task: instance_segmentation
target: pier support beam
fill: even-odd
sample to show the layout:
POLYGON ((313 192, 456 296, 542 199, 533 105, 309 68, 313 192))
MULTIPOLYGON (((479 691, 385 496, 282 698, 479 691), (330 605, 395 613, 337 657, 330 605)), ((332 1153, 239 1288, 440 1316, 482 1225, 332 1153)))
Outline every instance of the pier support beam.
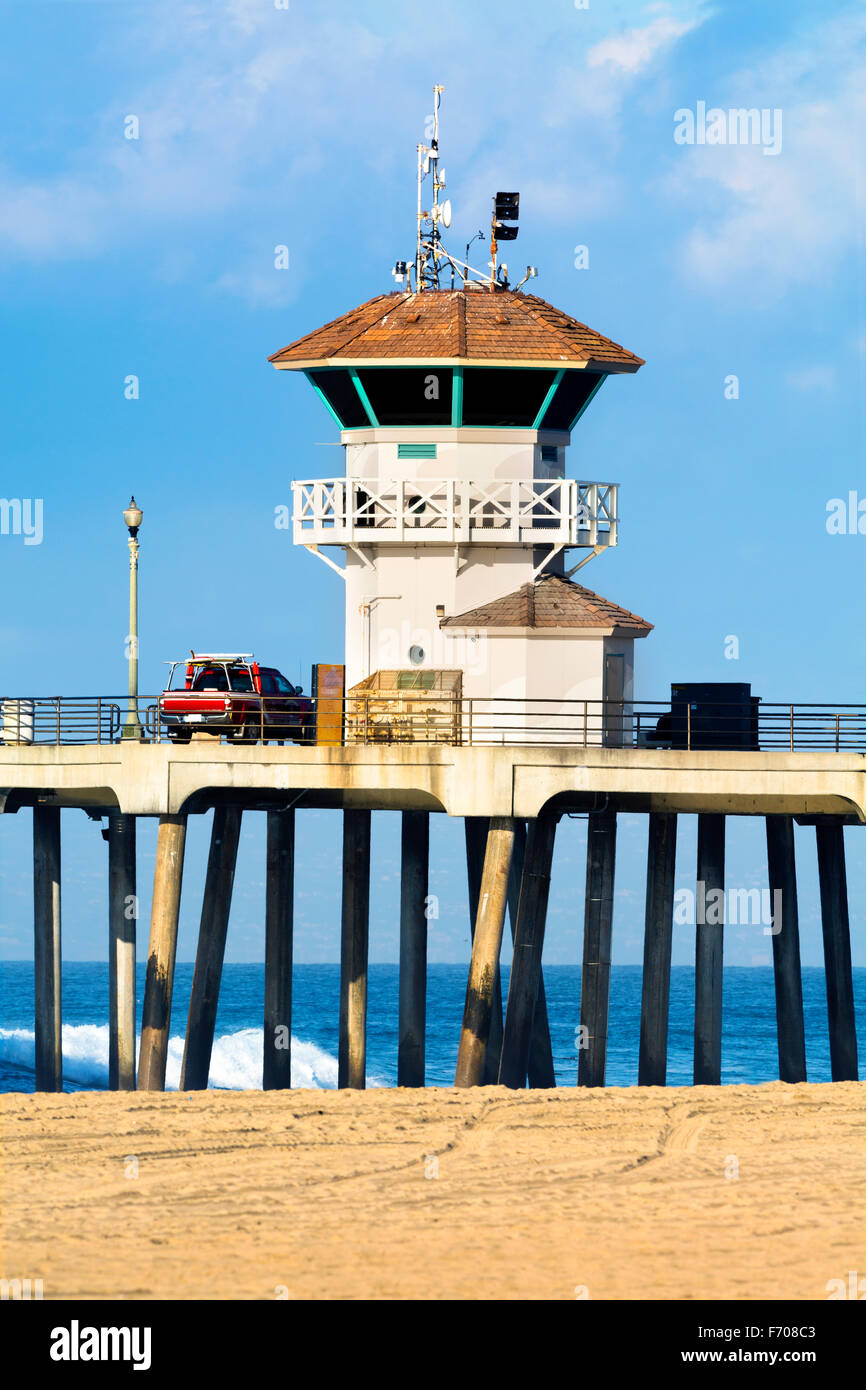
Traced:
POLYGON ((578 1086, 604 1086, 605 1079, 609 1000, 616 837, 616 813, 611 811, 590 812, 588 820, 587 860, 584 939, 581 984, 578 1086))
POLYGON ((291 1047, 292 1025, 294 869, 295 845, 295 810, 291 808, 267 811, 265 961, 263 1089, 289 1089, 291 1085, 291 1047))
POLYGON ((135 1090, 136 923, 138 914, 136 888, 136 817, 110 813, 108 819, 109 897, 109 1089, 127 1091, 135 1090))
MULTIPOLYGON (((542 1089, 555 1088, 556 1084, 552 1052, 543 969, 539 964, 538 986, 531 1037, 527 1079, 529 1087, 542 1089)), ((525 821, 520 819, 515 822, 515 838, 508 892, 508 907, 512 944, 515 940, 520 895, 526 848, 527 834, 525 821)))
POLYGON ((203 1090, 207 1088, 233 886, 242 813, 240 808, 232 806, 217 806, 214 811, 204 893, 180 1079, 180 1091, 203 1090))
POLYGON ((352 809, 343 812, 343 878, 341 956, 341 989, 338 1056, 338 1087, 364 1089, 366 1084, 366 1027, 369 914, 371 812, 352 809))
POLYGON ((34 895, 35 1049, 35 1090, 40 1091, 62 1091, 61 986, 61 865, 60 808, 38 803, 33 811, 34 895))
POLYGON ((676 851, 677 815, 668 813, 650 813, 649 822, 645 924, 638 1079, 638 1085, 665 1086, 666 1075, 676 851))
POLYGON ((725 815, 704 813, 698 815, 696 957, 695 977, 694 1084, 720 1085, 721 1080, 722 1001, 725 864, 725 815))
POLYGON ((490 820, 481 879, 464 1014, 454 1086, 461 1087, 489 1084, 485 1072, 485 1063, 495 1006, 496 987, 499 977, 498 969, 507 901, 508 882, 514 841, 514 822, 512 818, 494 817, 490 820))
POLYGON ((426 997, 427 971, 427 905, 429 866, 429 813, 422 811, 403 811, 401 827, 401 879, 398 1056, 398 1086, 423 1087, 425 1083, 426 997))
POLYGON ((766 818, 769 882, 773 907, 773 954, 780 1081, 793 1083, 806 1081, 805 1037, 799 940, 798 903, 795 858, 793 817, 774 814, 766 818))
POLYGON ((842 822, 833 818, 822 818, 816 829, 824 949, 832 1081, 858 1080, 858 1063, 852 973, 846 868, 842 822))
MULTIPOLYGON (((470 920, 470 935, 473 942, 480 898, 480 891, 489 825, 489 817, 466 817, 465 830, 470 920)), ((497 1085, 501 1050, 503 1025, 500 965, 497 957, 483 1081, 485 1085, 497 1085)))
POLYGON ((147 967, 144 998, 137 1089, 141 1091, 164 1091, 170 1022, 187 820, 186 816, 166 815, 159 818, 147 967))
MULTIPOLYGON (((526 845, 514 934, 514 949, 505 1019, 501 1060, 498 1080, 500 1084, 516 1088, 524 1087, 530 1070, 531 1050, 541 977, 541 964, 557 816, 543 813, 530 823, 526 845)), ((556 1084, 545 1077, 545 1085, 556 1084)))

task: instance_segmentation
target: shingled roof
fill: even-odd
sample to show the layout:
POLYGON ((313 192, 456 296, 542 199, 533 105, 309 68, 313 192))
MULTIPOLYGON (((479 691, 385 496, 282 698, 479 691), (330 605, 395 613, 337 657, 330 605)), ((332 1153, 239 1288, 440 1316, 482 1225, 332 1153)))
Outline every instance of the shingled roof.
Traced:
POLYGON ((487 628, 571 629, 613 629, 617 635, 639 638, 647 636, 654 626, 637 615, 562 576, 548 575, 524 585, 512 593, 461 614, 440 619, 440 627, 487 628))
POLYGON ((644 360, 536 296, 514 291, 493 292, 469 288, 451 291, 394 292, 376 297, 283 348, 268 359, 278 369, 301 369, 329 365, 371 363, 392 360, 408 363, 434 360, 487 364, 550 364, 614 373, 638 371, 644 360))

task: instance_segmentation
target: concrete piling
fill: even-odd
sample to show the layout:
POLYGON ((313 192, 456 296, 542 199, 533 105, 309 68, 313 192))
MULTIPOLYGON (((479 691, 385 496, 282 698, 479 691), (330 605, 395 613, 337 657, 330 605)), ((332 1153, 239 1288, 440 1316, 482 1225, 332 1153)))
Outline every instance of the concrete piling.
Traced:
POLYGON ((580 1045, 578 1051, 578 1086, 601 1086, 605 1085, 606 1053, 608 1024, 616 834, 616 812, 606 810, 589 813, 588 822, 585 916, 580 1008, 580 1045))
MULTIPOLYGON (((473 942, 480 898, 480 890, 489 826, 489 817, 467 817, 464 822, 465 832, 470 922, 470 936, 473 942)), ((497 1084, 501 1052, 503 1027, 500 962, 497 957, 486 1052, 483 1085, 497 1084)))
POLYGON ((369 810, 350 809, 343 812, 343 857, 340 1014, 338 1056, 338 1087, 364 1089, 366 1082, 366 1027, 369 915, 371 814, 369 810))
POLYGON ((531 1047, 541 974, 541 964, 557 816, 543 813, 530 823, 526 845, 514 935, 514 949, 505 1019, 501 1060, 498 1080, 500 1084, 516 1088, 525 1086, 530 1067, 531 1047))
POLYGON ((109 1089, 127 1091, 135 1090, 136 948, 137 898, 136 893, 136 817, 111 812, 108 818, 109 901, 109 1089))
POLYGON ((217 806, 214 811, 204 893, 180 1079, 180 1091, 207 1089, 213 1042, 242 815, 241 808, 233 806, 217 806))
MULTIPOLYGON (((530 1043, 527 1081, 530 1088, 548 1089, 556 1087, 543 969, 539 962, 538 987, 530 1043)), ((512 944, 515 940, 520 894, 525 858, 527 834, 525 821, 520 819, 515 822, 515 837, 508 891, 508 907, 512 944)))
POLYGON ((35 1090, 40 1091, 62 1091, 61 932, 61 848, 59 807, 38 803, 33 810, 34 893, 35 1063, 35 1090))
POLYGON ((784 815, 766 817, 769 881, 773 911, 772 936, 780 1080, 793 1083, 806 1081, 805 1037, 799 938, 798 903, 795 858, 793 817, 784 815))
POLYGON ((677 826, 677 814, 649 813, 649 823, 645 923, 638 1077, 638 1085, 665 1086, 667 1051, 677 826))
POLYGON ((698 814, 697 878, 698 882, 696 936, 694 1065, 694 1084, 720 1085, 721 1081, 722 996, 725 864, 725 816, 718 814, 698 814))
POLYGON ((398 1086, 423 1087, 425 1081, 427 941, 427 906, 429 870, 429 812, 403 811, 401 825, 401 875, 398 1051, 398 1086))
POLYGON ((295 828, 295 810, 291 808, 267 811, 264 1032, 263 1089, 289 1089, 291 1085, 291 1066, 295 828))
POLYGON ((514 840, 514 820, 506 817, 490 818, 480 887, 463 1021, 454 1086, 463 1087, 486 1084, 485 1061, 494 1010, 498 967, 507 902, 508 883, 514 840))
POLYGON ((832 1081, 858 1080, 858 1062, 853 990, 847 882, 842 820, 828 817, 819 823, 816 830, 827 997, 832 1081))
POLYGON ((164 1091, 168 1046, 187 820, 186 815, 163 815, 159 820, 141 1038, 137 1089, 143 1091, 164 1091))

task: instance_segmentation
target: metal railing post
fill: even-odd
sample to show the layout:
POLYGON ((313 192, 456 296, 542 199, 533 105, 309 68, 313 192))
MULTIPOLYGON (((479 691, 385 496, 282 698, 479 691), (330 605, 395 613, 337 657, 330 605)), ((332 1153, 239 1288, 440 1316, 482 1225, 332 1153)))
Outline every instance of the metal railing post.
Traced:
POLYGON ((790 707, 790 751, 794 752, 794 706, 793 703, 790 707))
POLYGON ((691 704, 687 699, 687 751, 691 751, 691 704))

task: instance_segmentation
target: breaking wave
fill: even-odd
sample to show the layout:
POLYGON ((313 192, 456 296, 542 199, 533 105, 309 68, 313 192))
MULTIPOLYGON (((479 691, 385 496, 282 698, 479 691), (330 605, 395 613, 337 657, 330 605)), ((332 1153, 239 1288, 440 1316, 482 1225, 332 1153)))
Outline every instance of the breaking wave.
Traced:
MULTIPOLYGON (((214 1038, 209 1081, 209 1088, 233 1090, 259 1090, 262 1082, 263 1042, 261 1029, 249 1028, 214 1038)), ((108 1025, 63 1025, 62 1032, 63 1073, 64 1089, 108 1089, 108 1025)), ((32 1089, 35 1064, 35 1036, 33 1030, 0 1028, 0 1064, 4 1075, 1 1090, 32 1089)), ((338 1074, 337 1059, 315 1044, 292 1036, 292 1087, 311 1089, 336 1088, 338 1074)), ((169 1041, 166 1075, 166 1090, 178 1090, 184 1037, 174 1036, 169 1041)))

